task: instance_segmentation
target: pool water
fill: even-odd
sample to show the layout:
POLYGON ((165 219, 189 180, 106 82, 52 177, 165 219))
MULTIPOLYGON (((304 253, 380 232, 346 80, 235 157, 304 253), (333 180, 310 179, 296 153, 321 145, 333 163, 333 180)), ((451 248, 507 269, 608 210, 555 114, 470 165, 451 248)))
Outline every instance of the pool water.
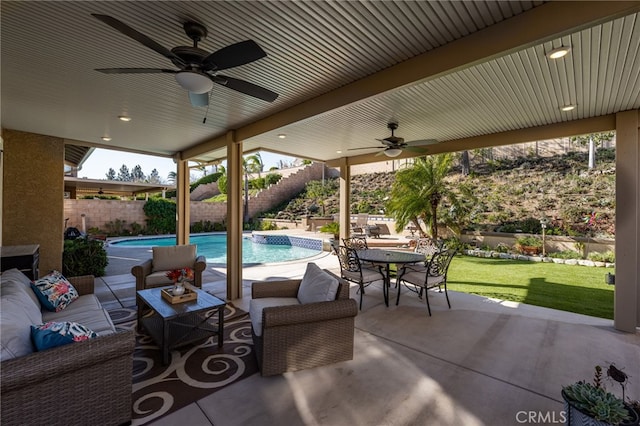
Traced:
MULTIPOLYGON (((243 238, 242 245, 243 265, 282 262, 302 259, 320 254, 322 251, 289 245, 261 244, 253 243, 249 238, 243 238)), ((205 256, 208 263, 221 264, 227 264, 227 238, 226 234, 210 234, 190 236, 189 243, 197 245, 197 254, 205 256)), ((111 242, 110 246, 121 247, 139 247, 170 246, 175 245, 175 237, 159 237, 155 238, 145 238, 129 239, 111 242)))

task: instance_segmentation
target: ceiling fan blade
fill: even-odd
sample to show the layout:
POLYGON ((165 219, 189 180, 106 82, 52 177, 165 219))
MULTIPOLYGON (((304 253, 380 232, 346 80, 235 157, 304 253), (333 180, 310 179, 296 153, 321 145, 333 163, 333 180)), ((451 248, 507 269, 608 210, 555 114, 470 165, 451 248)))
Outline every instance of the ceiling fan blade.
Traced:
POLYGON ((196 107, 200 107, 207 106, 209 102, 209 92, 198 94, 191 92, 189 92, 189 98, 192 105, 192 106, 196 107))
POLYGON ((267 89, 246 81, 222 75, 218 75, 213 78, 213 81, 229 88, 240 92, 272 103, 279 95, 278 94, 267 89))
POLYGON ((123 74, 154 73, 170 73, 174 74, 179 71, 168 69, 141 68, 106 68, 104 69, 94 69, 97 71, 107 74, 123 74))
POLYGON ((94 17, 140 43, 145 46, 168 58, 175 64, 179 66, 184 66, 186 65, 182 59, 147 36, 130 27, 117 19, 107 15, 97 14, 92 14, 94 17))
POLYGON ((374 146, 376 147, 366 147, 352 148, 347 149, 349 150, 353 150, 370 149, 379 149, 382 147, 378 146, 374 146))
POLYGON ((202 61, 203 66, 203 70, 207 71, 216 70, 222 70, 235 67, 258 60, 266 56, 266 52, 253 40, 246 40, 220 49, 212 53, 202 61))
POLYGON ((405 143, 409 146, 422 146, 434 144, 438 143, 440 141, 433 139, 425 139, 423 140, 416 140, 407 142, 405 143))

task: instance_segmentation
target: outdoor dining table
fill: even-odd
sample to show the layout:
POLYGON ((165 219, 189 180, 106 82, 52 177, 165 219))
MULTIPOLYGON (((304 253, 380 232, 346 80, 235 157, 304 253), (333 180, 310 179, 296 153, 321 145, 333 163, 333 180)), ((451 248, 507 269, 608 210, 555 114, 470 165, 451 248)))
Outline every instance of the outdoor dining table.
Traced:
POLYGON ((384 277, 383 292, 384 300, 387 307, 389 306, 388 299, 391 278, 390 273, 390 264, 408 264, 417 263, 425 260, 425 255, 420 253, 411 252, 380 249, 365 249, 357 251, 358 257, 361 261, 371 262, 381 264, 385 264, 385 270, 386 272, 384 277))

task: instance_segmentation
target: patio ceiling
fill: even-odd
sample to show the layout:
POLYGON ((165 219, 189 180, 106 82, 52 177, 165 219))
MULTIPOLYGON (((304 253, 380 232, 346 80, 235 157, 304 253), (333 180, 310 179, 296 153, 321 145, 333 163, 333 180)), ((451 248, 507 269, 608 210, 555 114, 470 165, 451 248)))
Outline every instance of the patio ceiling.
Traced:
MULTIPOLYGON (((352 164, 387 159, 373 156, 379 149, 349 150, 380 145, 376 140, 390 135, 385 125, 391 118, 400 122, 396 135, 409 139, 437 139, 441 144, 426 151, 458 150, 473 138, 602 117, 640 107, 640 2, 357 1, 268 2, 248 1, 180 2, 45 2, 2 1, 1 6, 2 65, 2 127, 64 138, 71 144, 210 161, 226 156, 225 133, 235 128, 235 139, 244 140, 244 151, 263 150, 331 162, 348 155, 352 164), (105 75, 94 68, 127 67, 174 68, 168 60, 92 17, 92 12, 114 16, 167 48, 191 44, 181 28, 184 21, 195 20, 207 26, 210 35, 198 45, 209 52, 246 39, 253 39, 268 53, 267 57, 224 73, 264 86, 281 95, 271 104, 216 85, 211 92, 209 109, 191 107, 186 93, 169 74, 105 75), (572 47, 569 55, 551 62, 544 54, 560 45, 572 47), (561 112, 561 105, 577 105, 573 111, 561 112), (127 123, 118 120, 120 114, 133 118, 127 123)), ((610 121, 598 121, 596 125, 571 127, 579 130, 606 127, 610 121)))

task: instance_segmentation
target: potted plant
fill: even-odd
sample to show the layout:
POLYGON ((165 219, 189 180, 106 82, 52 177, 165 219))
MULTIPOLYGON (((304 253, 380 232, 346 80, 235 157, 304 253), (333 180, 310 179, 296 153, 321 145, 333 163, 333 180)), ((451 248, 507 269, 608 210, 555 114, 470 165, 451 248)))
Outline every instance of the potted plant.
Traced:
POLYGON ((516 249, 520 252, 527 255, 536 255, 541 252, 542 248, 542 241, 540 238, 533 236, 527 236, 523 237, 518 237, 516 240, 516 249))
POLYGON ((638 402, 626 402, 624 393, 627 375, 612 364, 607 370, 607 376, 621 385, 622 389, 622 399, 606 390, 602 382, 602 367, 596 365, 593 383, 582 381, 563 387, 562 396, 565 402, 566 425, 597 426, 624 426, 633 426, 639 424, 639 413, 630 405, 638 402))
POLYGON ((340 226, 338 222, 329 222, 319 228, 320 232, 333 234, 333 238, 331 243, 336 249, 339 245, 340 231, 340 226))

